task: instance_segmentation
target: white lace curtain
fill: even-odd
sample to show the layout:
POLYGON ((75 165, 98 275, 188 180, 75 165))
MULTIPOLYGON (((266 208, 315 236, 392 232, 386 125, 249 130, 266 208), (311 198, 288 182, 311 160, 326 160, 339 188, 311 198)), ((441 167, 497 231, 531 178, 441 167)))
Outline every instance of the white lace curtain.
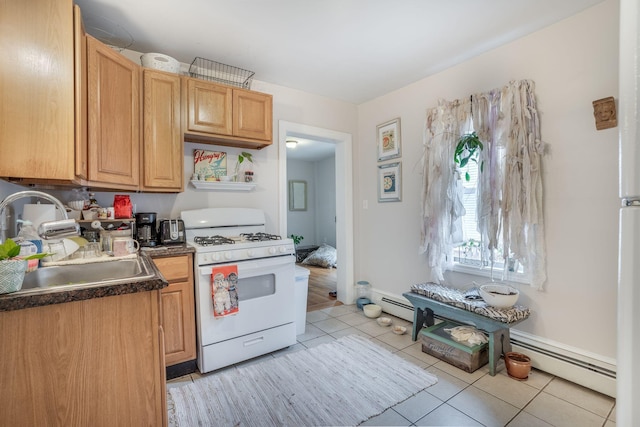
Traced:
POLYGON ((439 282, 443 280, 443 272, 451 266, 454 246, 462 241, 460 218, 465 213, 462 203, 462 187, 461 178, 452 158, 459 138, 473 128, 484 145, 479 161, 484 167, 478 178, 477 213, 478 230, 481 236, 481 251, 490 262, 492 250, 502 246, 504 254, 510 254, 521 263, 532 287, 541 289, 546 279, 541 164, 544 146, 540 138, 540 129, 532 80, 512 81, 507 86, 486 93, 474 94, 468 100, 440 101, 438 106, 427 111, 424 143, 422 208, 421 253, 426 253, 429 265, 432 270, 432 279, 439 282))

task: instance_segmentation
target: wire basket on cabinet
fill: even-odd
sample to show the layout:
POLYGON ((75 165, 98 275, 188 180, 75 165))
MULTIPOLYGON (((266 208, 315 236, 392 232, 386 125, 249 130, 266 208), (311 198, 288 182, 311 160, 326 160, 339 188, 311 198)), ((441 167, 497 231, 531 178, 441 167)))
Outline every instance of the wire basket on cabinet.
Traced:
POLYGON ((252 79, 255 73, 251 71, 247 70, 199 57, 196 57, 190 66, 189 70, 190 76, 246 89, 250 88, 252 79))

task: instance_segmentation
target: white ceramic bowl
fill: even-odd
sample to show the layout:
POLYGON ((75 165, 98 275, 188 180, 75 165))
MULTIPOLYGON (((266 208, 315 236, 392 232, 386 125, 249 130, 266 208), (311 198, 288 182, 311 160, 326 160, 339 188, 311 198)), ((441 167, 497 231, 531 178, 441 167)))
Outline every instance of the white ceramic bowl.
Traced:
POLYGON ((82 211, 85 203, 84 200, 76 200, 68 202, 68 206, 72 209, 78 211, 82 211))
POLYGON ((368 304, 363 306, 363 310, 366 317, 372 318, 376 318, 380 316, 382 310, 381 306, 374 304, 368 304))
POLYGON ((392 323, 392 319, 387 317, 380 317, 376 319, 377 323, 381 326, 390 326, 392 323))
POLYGON ((510 308, 517 302, 519 295, 519 291, 511 286, 499 284, 487 284, 481 286, 479 290, 481 296, 488 305, 498 308, 510 308))
POLYGON ((397 325, 398 326, 394 326, 392 329, 393 332, 398 335, 402 335, 406 332, 407 328, 406 327, 397 325))

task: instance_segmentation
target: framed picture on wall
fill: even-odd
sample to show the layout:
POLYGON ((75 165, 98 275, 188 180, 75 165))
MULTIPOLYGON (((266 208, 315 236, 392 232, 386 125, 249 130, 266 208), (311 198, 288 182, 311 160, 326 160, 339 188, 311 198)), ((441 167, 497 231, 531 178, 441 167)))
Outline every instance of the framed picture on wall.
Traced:
POLYGON ((401 201, 401 186, 402 182, 401 175, 401 162, 394 163, 390 163, 381 165, 378 166, 378 202, 388 202, 401 201))
POLYGON ((300 180, 289 180, 289 211, 307 211, 307 182, 300 180))
POLYGON ((401 139, 400 118, 396 118, 387 122, 377 126, 377 138, 378 160, 379 161, 400 157, 401 153, 401 139))

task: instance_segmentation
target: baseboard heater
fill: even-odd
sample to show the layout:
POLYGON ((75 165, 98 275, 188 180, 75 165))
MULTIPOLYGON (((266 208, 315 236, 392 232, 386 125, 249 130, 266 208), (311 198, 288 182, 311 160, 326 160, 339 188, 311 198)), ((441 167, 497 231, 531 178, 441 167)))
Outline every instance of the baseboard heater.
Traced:
MULTIPOLYGON (((566 349, 535 336, 511 329, 510 333, 511 337, 512 350, 526 354, 532 359, 532 366, 535 368, 615 398, 616 390, 616 373, 614 364, 581 353, 575 349, 566 349)), ((378 303, 386 313, 399 317, 411 322, 413 318, 414 307, 405 299, 374 290, 374 302, 378 303)))

